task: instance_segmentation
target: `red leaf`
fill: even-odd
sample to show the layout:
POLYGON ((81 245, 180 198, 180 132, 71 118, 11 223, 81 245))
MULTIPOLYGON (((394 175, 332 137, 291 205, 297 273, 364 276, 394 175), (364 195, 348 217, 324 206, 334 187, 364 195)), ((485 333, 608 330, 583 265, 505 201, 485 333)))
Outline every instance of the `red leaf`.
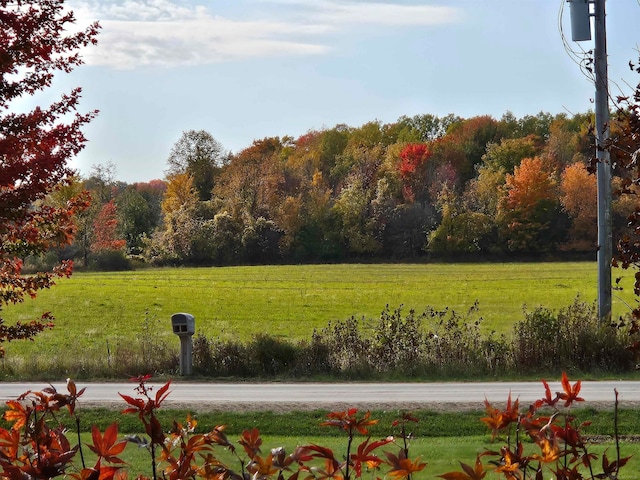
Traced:
POLYGON ((574 402, 580 402, 585 400, 578 396, 581 388, 581 382, 579 379, 572 387, 565 372, 563 372, 561 381, 564 392, 558 393, 558 398, 565 401, 564 406, 568 407, 574 402))
POLYGON ((156 407, 160 407, 162 402, 165 400, 170 393, 168 390, 171 383, 170 379, 169 381, 164 384, 156 393, 156 396, 155 401, 156 407))
POLYGON ((114 422, 106 428, 103 436, 95 424, 92 428, 92 435, 93 445, 87 445, 96 455, 110 463, 126 463, 117 456, 125 449, 127 443, 125 440, 117 441, 118 429, 118 425, 114 422))

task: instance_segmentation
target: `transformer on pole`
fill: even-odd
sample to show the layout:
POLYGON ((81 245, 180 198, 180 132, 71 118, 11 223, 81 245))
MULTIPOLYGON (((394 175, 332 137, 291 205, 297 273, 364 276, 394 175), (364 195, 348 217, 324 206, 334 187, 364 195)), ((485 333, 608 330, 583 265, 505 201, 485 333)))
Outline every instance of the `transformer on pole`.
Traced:
POLYGON ((606 39, 606 23, 605 0, 569 0, 572 30, 572 40, 577 41, 591 40, 591 32, 589 4, 594 4, 594 42, 595 94, 597 180, 598 246, 597 258, 598 268, 598 314, 601 322, 611 319, 612 301, 611 268, 613 251, 612 236, 611 204, 612 199, 610 154, 608 148, 609 134, 609 100, 607 54, 606 39))

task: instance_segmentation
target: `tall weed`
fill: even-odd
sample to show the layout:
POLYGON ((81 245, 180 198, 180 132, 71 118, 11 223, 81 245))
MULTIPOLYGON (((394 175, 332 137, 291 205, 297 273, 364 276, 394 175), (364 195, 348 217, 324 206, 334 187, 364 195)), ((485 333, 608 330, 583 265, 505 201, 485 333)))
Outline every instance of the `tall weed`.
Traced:
POLYGON ((624 321, 617 324, 607 323, 601 324, 595 306, 583 302, 577 297, 572 305, 559 310, 557 314, 547 309, 540 307, 530 312, 524 311, 525 319, 517 323, 514 329, 513 348, 514 367, 518 370, 533 373, 541 371, 555 371, 562 369, 585 372, 598 371, 620 372, 633 368, 633 356, 627 347, 630 340, 629 332, 624 321))

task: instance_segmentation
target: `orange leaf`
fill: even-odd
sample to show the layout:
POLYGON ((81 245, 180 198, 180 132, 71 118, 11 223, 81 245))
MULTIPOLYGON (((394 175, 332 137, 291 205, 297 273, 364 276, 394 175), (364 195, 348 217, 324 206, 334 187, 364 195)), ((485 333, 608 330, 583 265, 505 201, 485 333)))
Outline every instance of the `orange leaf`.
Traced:
POLYGON ((478 454, 476 460, 474 467, 472 467, 464 463, 460 462, 461 467, 464 472, 451 472, 437 476, 448 480, 479 480, 485 477, 487 471, 484 467, 481 461, 481 454, 478 454))
POLYGON ((424 469, 427 464, 419 461, 419 457, 414 461, 407 458, 403 449, 400 449, 399 453, 397 456, 390 452, 384 452, 387 457, 388 461, 392 468, 388 473, 389 476, 399 479, 407 478, 412 475, 412 473, 418 472, 424 469))
POLYGON ((585 400, 578 396, 581 389, 581 382, 579 379, 572 387, 565 372, 563 372, 561 381, 564 392, 558 393, 558 397, 562 400, 565 400, 564 406, 566 407, 570 406, 574 402, 580 402, 585 400))
POLYGON ((239 442, 243 447, 248 456, 253 459, 253 457, 261 452, 260 447, 262 444, 262 440, 260 437, 259 431, 256 427, 251 430, 244 430, 240 439, 239 442))
POLYGON ((11 400, 6 402, 6 403, 9 408, 4 414, 3 417, 6 421, 10 422, 14 422, 12 429, 15 430, 19 430, 25 425, 27 421, 30 413, 26 411, 23 405, 19 401, 11 400))

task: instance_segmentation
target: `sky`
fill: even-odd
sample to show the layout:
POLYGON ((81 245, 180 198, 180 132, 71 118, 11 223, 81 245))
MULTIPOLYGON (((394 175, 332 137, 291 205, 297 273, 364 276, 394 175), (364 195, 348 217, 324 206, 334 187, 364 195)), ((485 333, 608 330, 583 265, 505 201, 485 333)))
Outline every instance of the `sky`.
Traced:
MULTIPOLYGON (((593 41, 572 42, 568 3, 562 0, 66 0, 68 7, 75 11, 79 28, 97 20, 103 26, 97 44, 82 52, 85 63, 71 74, 60 74, 47 95, 54 97, 79 85, 83 90, 80 111, 99 109, 99 116, 84 130, 89 142, 72 164, 85 178, 98 166, 115 165, 115 178, 128 183, 164 178, 170 151, 185 130, 206 130, 228 151, 237 152, 266 137, 299 136, 307 132, 343 124, 355 127, 374 120, 390 124, 403 115, 430 114, 442 116, 452 113, 467 118, 477 115, 490 115, 498 119, 508 110, 518 117, 541 112, 574 114, 593 110, 594 85, 580 64, 593 47, 593 41)), ((638 60, 640 40, 640 0, 613 0, 606 3, 608 62, 611 94, 629 93, 640 77, 629 70, 629 60, 638 60)))

